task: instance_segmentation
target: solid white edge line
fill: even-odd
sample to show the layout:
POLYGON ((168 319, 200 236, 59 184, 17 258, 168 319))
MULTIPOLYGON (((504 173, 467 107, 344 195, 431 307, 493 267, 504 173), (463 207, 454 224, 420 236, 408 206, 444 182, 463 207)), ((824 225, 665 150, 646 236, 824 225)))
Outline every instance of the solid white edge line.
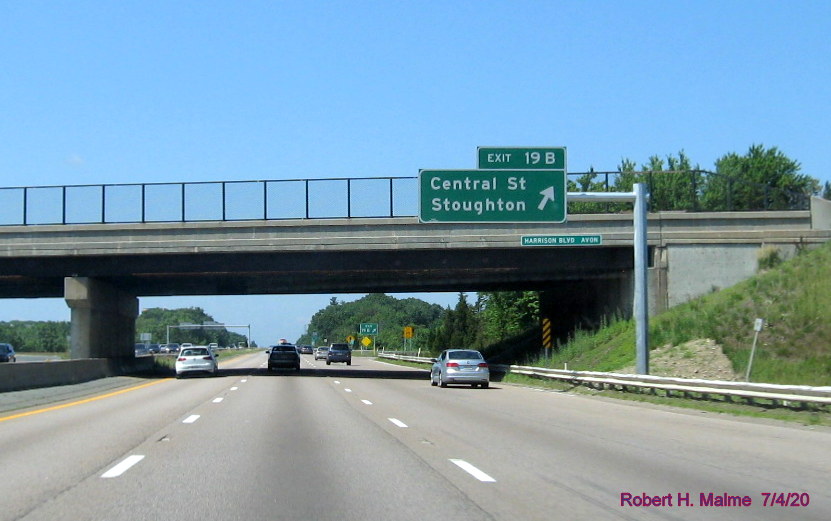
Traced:
POLYGON ((406 424, 399 420, 395 418, 388 418, 389 421, 395 425, 401 428, 405 428, 409 427, 406 424))
POLYGON ((192 415, 181 422, 187 424, 191 424, 197 421, 200 417, 200 415, 192 415))
POLYGON ((140 455, 131 455, 119 463, 103 474, 102 473, 101 478, 112 478, 117 477, 121 475, 144 458, 146 456, 140 455))
POLYGON ((458 459, 450 459, 450 461, 474 477, 480 481, 485 482, 496 482, 495 479, 466 461, 458 459))

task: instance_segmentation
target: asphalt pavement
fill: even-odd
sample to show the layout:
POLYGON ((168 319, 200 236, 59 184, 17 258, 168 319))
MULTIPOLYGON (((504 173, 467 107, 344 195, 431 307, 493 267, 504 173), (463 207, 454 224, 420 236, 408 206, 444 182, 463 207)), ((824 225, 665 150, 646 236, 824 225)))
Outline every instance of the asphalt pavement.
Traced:
POLYGON ((53 404, 35 405, 0 414, 0 482, 15 484, 3 497, 0 520, 302 520, 412 520, 435 519, 485 520, 628 519, 831 519, 831 494, 826 479, 831 460, 830 430, 742 421, 726 416, 684 412, 495 383, 488 389, 431 387, 426 372, 355 357, 352 366, 326 364, 304 355, 301 371, 266 372, 264 352, 223 363, 219 378, 124 379, 97 390, 89 387, 53 404), (787 500, 807 506, 784 506, 774 503, 777 493, 792 494, 787 500))

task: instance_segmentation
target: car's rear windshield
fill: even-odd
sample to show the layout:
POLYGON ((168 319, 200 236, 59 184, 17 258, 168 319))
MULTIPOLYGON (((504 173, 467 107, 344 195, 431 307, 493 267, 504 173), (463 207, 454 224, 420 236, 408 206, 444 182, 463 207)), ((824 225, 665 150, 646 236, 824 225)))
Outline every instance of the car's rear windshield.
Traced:
POLYGON ((482 355, 477 351, 451 351, 447 354, 449 359, 483 359, 482 355))
POLYGON ((330 350, 349 350, 349 348, 347 344, 333 344, 330 348, 330 350))
POLYGON ((210 354, 206 348, 190 348, 185 350, 182 354, 182 356, 204 356, 210 354))
POLYGON ((295 346, 291 345, 282 345, 278 346, 274 346, 273 351, 286 352, 295 352, 296 350, 295 346))

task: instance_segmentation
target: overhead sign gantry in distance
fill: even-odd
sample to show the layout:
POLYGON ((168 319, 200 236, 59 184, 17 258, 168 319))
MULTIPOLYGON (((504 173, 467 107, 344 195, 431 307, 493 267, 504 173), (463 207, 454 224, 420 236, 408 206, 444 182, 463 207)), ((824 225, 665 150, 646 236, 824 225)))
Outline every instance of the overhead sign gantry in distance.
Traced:
POLYGON ((447 222, 470 223, 495 222, 532 222, 561 223, 566 220, 566 159, 565 148, 534 148, 478 147, 478 170, 421 170, 419 174, 420 202, 419 215, 421 222, 447 222))

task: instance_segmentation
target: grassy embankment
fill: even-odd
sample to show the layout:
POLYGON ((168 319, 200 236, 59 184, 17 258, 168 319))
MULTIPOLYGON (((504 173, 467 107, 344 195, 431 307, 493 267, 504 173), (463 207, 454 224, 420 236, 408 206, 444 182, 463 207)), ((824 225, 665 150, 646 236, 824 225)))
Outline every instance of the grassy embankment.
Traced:
MULTIPOLYGON (((766 326, 759 335, 751 380, 757 382, 822 386, 831 385, 831 242, 818 249, 802 253, 733 287, 706 295, 651 318, 649 330, 650 349, 667 345, 677 346, 692 340, 708 338, 716 340, 732 363, 734 371, 743 375, 748 363, 753 337, 753 323, 756 318, 765 318, 766 326)), ((616 321, 596 332, 578 332, 548 360, 536 360, 531 364, 562 368, 564 364, 575 370, 614 371, 634 364, 634 323, 630 321, 616 321)))

